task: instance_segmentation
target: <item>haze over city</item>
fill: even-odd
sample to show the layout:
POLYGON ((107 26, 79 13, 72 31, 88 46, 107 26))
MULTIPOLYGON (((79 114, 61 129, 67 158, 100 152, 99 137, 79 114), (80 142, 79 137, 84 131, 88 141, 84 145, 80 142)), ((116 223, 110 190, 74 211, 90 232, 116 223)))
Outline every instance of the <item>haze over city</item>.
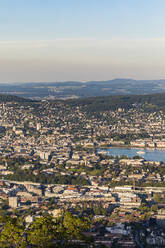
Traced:
POLYGON ((165 0, 4 0, 0 0, 0 165, 0 247, 49 248, 116 248, 158 248, 165 247, 165 72, 164 68, 165 54, 165 0))
POLYGON ((165 48, 165 32, 164 27, 165 19, 164 12, 165 2, 162 0, 133 0, 115 0, 89 0, 78 1, 76 0, 46 0, 16 0, 14 1, 6 0, 0 2, 0 29, 1 33, 0 42, 0 82, 9 82, 62 81, 77 80, 81 81, 94 80, 106 80, 116 78, 155 79, 165 78, 164 70, 165 48))

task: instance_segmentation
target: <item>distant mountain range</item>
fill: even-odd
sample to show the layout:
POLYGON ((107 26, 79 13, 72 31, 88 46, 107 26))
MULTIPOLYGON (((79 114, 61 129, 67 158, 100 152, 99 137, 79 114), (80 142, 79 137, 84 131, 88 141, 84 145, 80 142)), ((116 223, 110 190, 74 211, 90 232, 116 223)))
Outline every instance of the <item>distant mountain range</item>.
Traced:
POLYGON ((0 84, 0 94, 9 94, 22 97, 34 99, 65 99, 80 98, 98 96, 119 95, 123 95, 136 94, 134 95, 161 93, 165 92, 165 80, 144 80, 122 79, 113 79, 115 80, 101 81, 75 82, 76 81, 45 83, 47 82, 38 83, 20 83, 0 84))

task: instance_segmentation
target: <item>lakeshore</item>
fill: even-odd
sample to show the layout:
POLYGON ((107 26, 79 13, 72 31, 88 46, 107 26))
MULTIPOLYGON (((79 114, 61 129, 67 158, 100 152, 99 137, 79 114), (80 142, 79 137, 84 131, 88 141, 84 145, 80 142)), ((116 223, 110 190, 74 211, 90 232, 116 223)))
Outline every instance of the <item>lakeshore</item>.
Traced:
POLYGON ((160 149, 156 148, 142 148, 128 147, 114 147, 110 146, 112 147, 101 149, 98 150, 101 151, 105 151, 107 155, 114 156, 114 157, 119 156, 126 156, 130 158, 134 158, 132 157, 137 156, 143 157, 146 160, 156 161, 160 161, 165 162, 165 150, 164 148, 160 149))

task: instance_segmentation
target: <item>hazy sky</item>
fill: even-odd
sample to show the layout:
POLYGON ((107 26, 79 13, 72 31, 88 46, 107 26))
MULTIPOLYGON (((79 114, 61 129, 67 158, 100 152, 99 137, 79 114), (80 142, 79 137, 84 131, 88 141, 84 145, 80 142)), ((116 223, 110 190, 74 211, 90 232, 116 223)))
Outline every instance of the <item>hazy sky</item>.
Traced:
POLYGON ((145 79, 158 79, 165 78, 165 0, 0 0, 0 82, 37 81, 96 80, 103 80, 122 77, 126 78, 145 79))

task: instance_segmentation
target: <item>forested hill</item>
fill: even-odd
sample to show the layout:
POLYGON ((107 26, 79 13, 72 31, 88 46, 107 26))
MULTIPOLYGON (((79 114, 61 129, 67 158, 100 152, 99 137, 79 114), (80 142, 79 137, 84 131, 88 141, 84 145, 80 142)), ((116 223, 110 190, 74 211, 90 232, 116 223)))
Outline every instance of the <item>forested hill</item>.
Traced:
POLYGON ((99 97, 83 98, 71 100, 67 100, 66 103, 73 106, 79 106, 83 107, 89 112, 96 112, 110 110, 115 110, 118 108, 130 109, 133 105, 142 105, 149 111, 154 111, 161 110, 165 111, 165 93, 161 93, 159 94, 139 95, 111 96, 99 97))
POLYGON ((141 106, 148 111, 156 111, 160 110, 165 111, 165 93, 160 93, 160 94, 138 95, 127 95, 109 96, 95 97, 83 98, 68 100, 48 100, 36 101, 25 98, 17 97, 18 96, 4 95, 0 95, 0 102, 16 102, 20 104, 31 103, 33 104, 33 107, 37 107, 45 102, 49 102, 55 107, 60 103, 68 105, 71 107, 80 107, 84 109, 84 111, 91 112, 89 113, 96 112, 97 112, 109 110, 115 110, 119 108, 123 108, 127 110, 128 109, 133 107, 131 106, 141 106))
POLYGON ((21 103, 26 102, 32 102, 32 100, 30 99, 19 97, 12 95, 10 95, 0 94, 0 102, 21 102, 19 103, 23 102, 21 103))

